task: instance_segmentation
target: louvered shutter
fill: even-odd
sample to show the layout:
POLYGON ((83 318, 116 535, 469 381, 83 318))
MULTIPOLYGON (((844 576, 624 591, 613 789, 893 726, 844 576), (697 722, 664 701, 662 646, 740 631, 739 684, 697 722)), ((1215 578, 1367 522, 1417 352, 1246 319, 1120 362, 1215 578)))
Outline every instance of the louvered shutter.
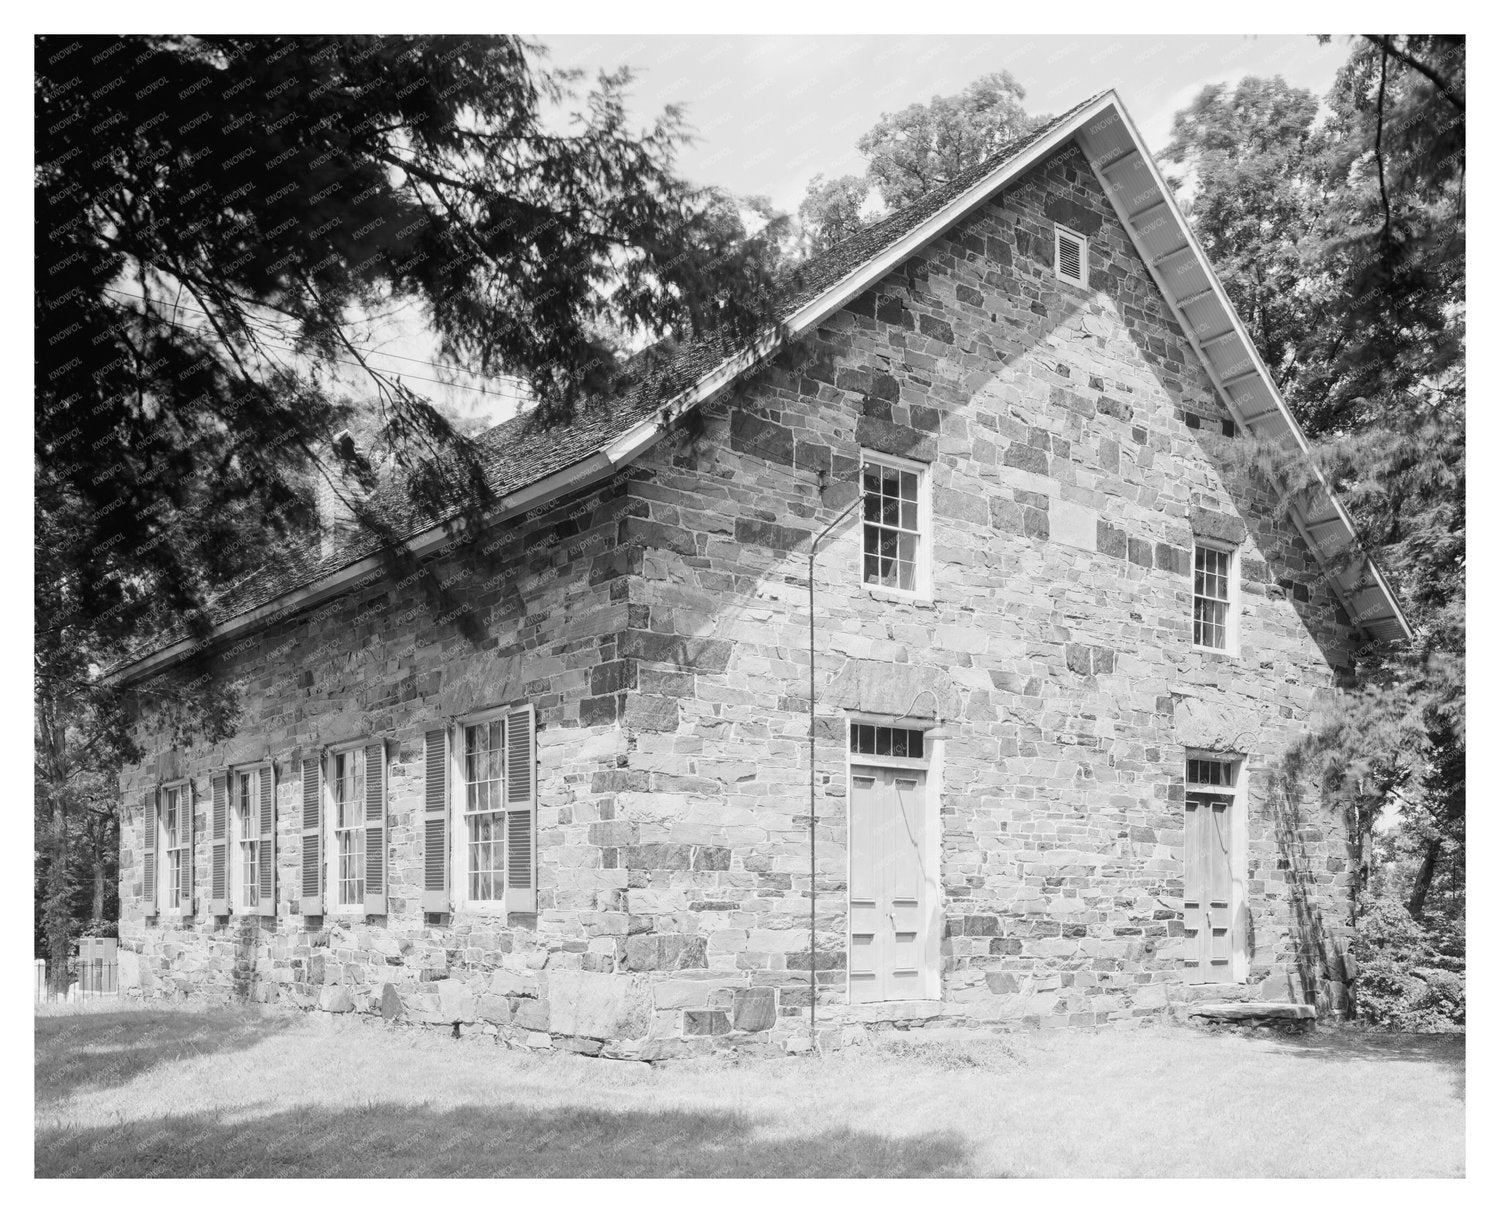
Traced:
POLYGON ((424 861, 423 908, 425 912, 446 913, 450 908, 449 891, 448 818, 448 731, 440 728, 427 730, 425 737, 424 861))
POLYGON ((258 854, 259 872, 258 906, 261 916, 275 917, 276 913, 276 836, 275 813, 275 764, 268 763, 259 770, 259 839, 258 854))
POLYGON ((530 704, 506 715, 505 737, 504 808, 506 812, 506 908, 513 911, 536 912, 535 820, 536 816, 536 761, 534 709, 530 704))
POLYGON ((1081 276, 1081 247, 1078 241, 1065 234, 1058 233, 1058 272, 1060 276, 1071 281, 1078 281, 1081 276))
POLYGON ((195 832, 195 796, 191 780, 182 790, 179 809, 181 893, 180 909, 182 917, 187 918, 193 916, 195 900, 194 872, 195 832))
POLYGON ((144 831, 142 855, 143 881, 142 899, 147 917, 154 917, 158 910, 157 876, 158 862, 157 842, 159 829, 159 813, 160 789, 156 788, 146 795, 144 801, 144 831))
POLYGON ((386 868, 386 820, 387 814, 385 744, 382 739, 369 744, 365 750, 365 785, 366 805, 364 835, 365 847, 364 910, 367 915, 385 915, 387 911, 386 868))
POLYGON ((322 763, 320 758, 310 757, 302 761, 302 835, 301 880, 299 909, 303 915, 316 916, 323 914, 322 895, 322 763))
POLYGON ((229 832, 228 778, 226 773, 212 776, 211 832, 211 913, 215 915, 227 915, 229 911, 228 879, 229 875, 228 839, 229 832))

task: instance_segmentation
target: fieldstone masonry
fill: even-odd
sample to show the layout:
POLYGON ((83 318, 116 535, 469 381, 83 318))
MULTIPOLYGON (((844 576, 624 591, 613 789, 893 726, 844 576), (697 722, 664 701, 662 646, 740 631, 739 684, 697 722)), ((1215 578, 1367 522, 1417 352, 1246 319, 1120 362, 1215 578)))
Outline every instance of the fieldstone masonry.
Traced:
POLYGON ((1082 156, 1071 146, 956 227, 608 482, 495 531, 499 573, 453 551, 431 565, 468 617, 438 618, 421 584, 378 580, 314 611, 289 616, 214 655, 208 669, 241 688, 245 721, 229 743, 169 750, 167 725, 148 711, 138 725, 152 761, 124 773, 122 976, 144 994, 287 1002, 317 1013, 469 1027, 517 1045, 656 1058, 716 1047, 806 1048, 810 997, 809 894, 816 879, 819 1019, 837 1042, 871 1021, 1033 1026, 1138 1024, 1194 999, 1265 999, 1341 1006, 1349 853, 1342 820, 1275 776, 1275 761, 1350 661, 1353 632, 1269 486, 1237 467, 1231 423, 1082 156), (916 699, 949 730, 941 761, 942 998, 929 1003, 849 1007, 846 996, 847 712, 901 715, 916 699), (492 916, 422 913, 423 731, 453 714, 529 700, 538 716, 538 912, 492 916), (362 734, 390 738, 389 914, 379 918, 303 917, 297 902, 301 755, 323 742, 362 734), (1243 754, 1249 770, 1247 980, 1228 987, 1182 985, 1184 766, 1189 746, 1243 754), (807 545, 855 495, 861 447, 931 463, 933 594, 914 599, 861 586, 858 515, 824 541, 818 561, 818 872, 809 873, 807 545), (277 762, 278 888, 275 917, 215 920, 206 910, 208 779, 214 770, 269 754, 277 762), (195 778, 197 917, 149 918, 141 902, 141 808, 151 787, 180 773, 195 778), (1194 534, 1243 544, 1239 653, 1207 654, 1191 647, 1191 554, 1194 534), (1089 236, 1089 289, 1059 283, 1051 267, 1054 220, 1089 236))

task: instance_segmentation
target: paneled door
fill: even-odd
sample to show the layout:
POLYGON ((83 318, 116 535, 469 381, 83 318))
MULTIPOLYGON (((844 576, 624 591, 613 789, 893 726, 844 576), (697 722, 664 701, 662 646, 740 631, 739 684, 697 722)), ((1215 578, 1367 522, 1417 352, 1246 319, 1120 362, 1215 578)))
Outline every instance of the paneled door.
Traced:
POLYGON ((1231 815, 1229 798, 1190 793, 1186 802, 1184 885, 1184 908, 1186 939, 1185 969, 1187 982, 1196 984, 1232 981, 1231 851, 1230 846, 1231 815))
POLYGON ((849 975, 850 1002, 861 1003, 933 997, 936 939, 930 917, 936 889, 928 839, 926 770, 856 766, 851 766, 850 823, 850 930, 849 975))

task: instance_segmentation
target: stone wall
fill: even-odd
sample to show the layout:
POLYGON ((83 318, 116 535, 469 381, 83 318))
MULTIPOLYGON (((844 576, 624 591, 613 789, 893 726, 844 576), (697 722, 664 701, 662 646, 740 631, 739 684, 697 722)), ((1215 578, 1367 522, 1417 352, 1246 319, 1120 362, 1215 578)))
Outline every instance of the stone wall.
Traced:
POLYGON ((822 1022, 932 1017, 1014 1025, 1134 1023, 1161 1015, 1180 986, 1184 748, 1241 751, 1250 767, 1247 977, 1230 994, 1339 1000, 1348 859, 1342 826, 1311 800, 1272 788, 1272 765, 1348 662, 1349 628, 1269 489, 1237 466, 1230 422, 1079 153, 1068 149, 928 247, 770 366, 705 408, 608 485, 498 532, 500 567, 470 571, 454 556, 433 567, 480 624, 469 638, 413 584, 368 588, 233 644, 211 667, 245 693, 246 722, 229 744, 174 748, 154 713, 140 724, 153 762, 126 773, 121 932, 141 992, 285 1000, 319 1011, 471 1025, 516 1043, 665 1054, 728 1038, 742 1045, 805 1047, 809 989, 807 549, 811 538, 853 500, 861 446, 931 461, 935 593, 921 602, 860 585, 857 522, 836 527, 820 550, 817 576, 819 789, 817 962, 822 1022), (856 1011, 845 1006, 846 711, 900 714, 926 689, 949 726, 940 771, 944 929, 941 1004, 856 1011), (525 698, 538 705, 538 914, 426 917, 419 908, 422 731, 447 716, 525 698), (279 902, 276 920, 148 922, 140 905, 141 795, 161 777, 197 778, 199 898, 207 878, 206 801, 210 773, 269 753, 279 761, 279 902), (295 906, 302 749, 364 732, 392 737, 390 903, 384 920, 303 919, 295 906), (1232 658, 1192 649, 1190 560, 1194 529, 1243 533, 1241 647, 1232 658), (1050 271, 1054 220, 1090 237, 1090 290, 1060 284, 1050 271))
MULTIPOLYGON (((1232 424, 1080 154, 1070 149, 910 261, 733 396, 705 410, 696 440, 637 463, 630 495, 646 505, 652 548, 628 592, 643 629, 619 640, 636 659, 619 697, 635 791, 621 796, 621 820, 642 839, 730 849, 728 876, 665 882, 630 871, 629 910, 706 941, 699 1008, 722 1006, 747 988, 778 987, 781 1014, 805 1013, 808 960, 807 746, 808 638, 806 583, 809 541, 852 499, 861 446, 930 462, 936 526, 933 597, 920 602, 860 585, 859 522, 845 521, 821 547, 817 575, 820 828, 818 962, 830 1020, 845 1017, 846 711, 932 716, 937 702, 950 732, 940 771, 945 913, 941 1015, 986 1022, 1093 1025, 1159 1015, 1170 1000, 1206 995, 1342 1000, 1342 940, 1349 862, 1342 822, 1273 786, 1274 764, 1348 661, 1350 629, 1293 526, 1275 515, 1275 494, 1236 464, 1232 424), (1250 767, 1247 979, 1234 989, 1181 986, 1183 809, 1186 748, 1241 752, 1250 767), (1191 645, 1193 535, 1243 540, 1241 642, 1236 657, 1202 652, 1191 645), (1051 273, 1054 220, 1090 237, 1090 291, 1064 286, 1051 273)), ((896 1007, 889 1017, 931 1015, 933 1007, 896 1007)))

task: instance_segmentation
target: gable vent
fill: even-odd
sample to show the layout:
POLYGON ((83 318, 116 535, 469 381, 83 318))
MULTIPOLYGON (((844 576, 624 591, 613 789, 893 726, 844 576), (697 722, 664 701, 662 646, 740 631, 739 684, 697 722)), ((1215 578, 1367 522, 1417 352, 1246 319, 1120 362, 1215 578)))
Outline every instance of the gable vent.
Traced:
POLYGON ((1055 273, 1060 280, 1082 287, 1087 287, 1087 241, 1085 237, 1061 226, 1055 226, 1055 273))

